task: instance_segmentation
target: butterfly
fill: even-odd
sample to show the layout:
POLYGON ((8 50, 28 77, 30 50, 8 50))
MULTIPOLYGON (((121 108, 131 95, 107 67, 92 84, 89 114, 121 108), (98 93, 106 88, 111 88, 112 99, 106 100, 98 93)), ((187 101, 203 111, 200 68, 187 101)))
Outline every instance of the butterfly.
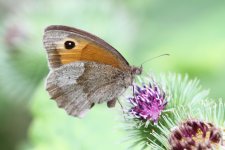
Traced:
POLYGON ((44 32, 43 43, 47 53, 49 69, 50 70, 46 81, 46 88, 51 98, 55 100, 60 108, 64 108, 68 114, 77 117, 83 117, 86 112, 96 104, 107 102, 107 107, 114 107, 117 99, 129 86, 131 86, 136 75, 140 75, 142 72, 142 67, 138 67, 130 66, 124 57, 114 48, 106 42, 98 37, 85 31, 67 26, 57 25, 53 25, 46 28, 44 32))

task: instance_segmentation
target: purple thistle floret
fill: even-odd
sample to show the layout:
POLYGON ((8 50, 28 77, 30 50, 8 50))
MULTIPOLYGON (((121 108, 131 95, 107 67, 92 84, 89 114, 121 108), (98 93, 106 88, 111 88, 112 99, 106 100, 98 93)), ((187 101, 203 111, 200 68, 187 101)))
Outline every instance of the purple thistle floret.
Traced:
POLYGON ((153 121, 155 125, 157 123, 162 111, 163 111, 167 103, 166 99, 165 98, 165 94, 157 85, 151 86, 151 84, 149 84, 149 86, 144 85, 143 87, 135 86, 135 93, 133 97, 131 98, 129 98, 129 102, 132 104, 132 108, 128 111, 136 117, 147 121, 151 120, 152 121, 153 121))
POLYGON ((169 142, 171 146, 171 150, 185 150, 183 149, 190 150, 188 149, 200 150, 219 149, 220 146, 223 146, 223 139, 221 130, 214 125, 213 124, 197 120, 189 119, 178 126, 172 130, 169 140, 169 142))

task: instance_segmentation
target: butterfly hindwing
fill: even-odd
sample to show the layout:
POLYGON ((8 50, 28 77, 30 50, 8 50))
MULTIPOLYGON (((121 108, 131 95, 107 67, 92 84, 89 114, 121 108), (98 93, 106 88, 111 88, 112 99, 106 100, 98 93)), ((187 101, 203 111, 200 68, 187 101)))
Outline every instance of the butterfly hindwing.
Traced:
POLYGON ((118 69, 109 65, 100 64, 92 62, 76 62, 68 64, 61 67, 51 71, 47 79, 47 83, 46 88, 52 98, 56 100, 58 106, 64 108, 67 112, 67 113, 71 115, 80 117, 89 109, 96 103, 100 103, 111 100, 115 99, 123 93, 127 86, 123 78, 129 76, 129 75, 122 72, 118 69))

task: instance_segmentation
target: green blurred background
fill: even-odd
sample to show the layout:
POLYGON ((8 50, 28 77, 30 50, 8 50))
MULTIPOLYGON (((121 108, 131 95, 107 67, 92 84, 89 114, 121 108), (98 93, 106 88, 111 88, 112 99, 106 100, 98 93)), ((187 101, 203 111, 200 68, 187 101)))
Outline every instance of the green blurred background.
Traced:
POLYGON ((211 89, 210 97, 215 98, 220 97, 224 98, 225 79, 225 1, 221 0, 214 1, 210 0, 172 0, 168 1, 164 0, 101 0, 38 0, 22 0, 18 1, 12 0, 0 0, 0 96, 0 150, 9 150, 13 149, 24 150, 32 149, 37 150, 45 150, 52 149, 59 150, 66 149, 84 150, 125 149, 130 144, 121 142, 128 136, 121 128, 120 115, 119 113, 120 107, 113 109, 107 109, 106 105, 95 106, 88 114, 85 118, 81 119, 74 118, 67 115, 64 110, 58 109, 55 102, 50 100, 44 86, 44 82, 48 71, 45 51, 42 44, 43 31, 46 26, 56 24, 68 25, 88 31, 97 35, 105 40, 115 47, 133 65, 138 66, 147 59, 166 53, 172 54, 171 56, 158 58, 149 62, 144 65, 145 72, 163 73, 172 72, 187 73, 192 77, 196 77, 200 79, 204 88, 211 89))

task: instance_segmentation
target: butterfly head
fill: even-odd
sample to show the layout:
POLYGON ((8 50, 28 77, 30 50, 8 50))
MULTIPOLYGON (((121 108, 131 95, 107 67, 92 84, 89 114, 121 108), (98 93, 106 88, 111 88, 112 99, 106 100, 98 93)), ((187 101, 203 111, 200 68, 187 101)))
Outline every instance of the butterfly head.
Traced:
POLYGON ((139 67, 132 67, 131 70, 131 74, 134 75, 141 75, 142 73, 143 68, 142 65, 139 67))

